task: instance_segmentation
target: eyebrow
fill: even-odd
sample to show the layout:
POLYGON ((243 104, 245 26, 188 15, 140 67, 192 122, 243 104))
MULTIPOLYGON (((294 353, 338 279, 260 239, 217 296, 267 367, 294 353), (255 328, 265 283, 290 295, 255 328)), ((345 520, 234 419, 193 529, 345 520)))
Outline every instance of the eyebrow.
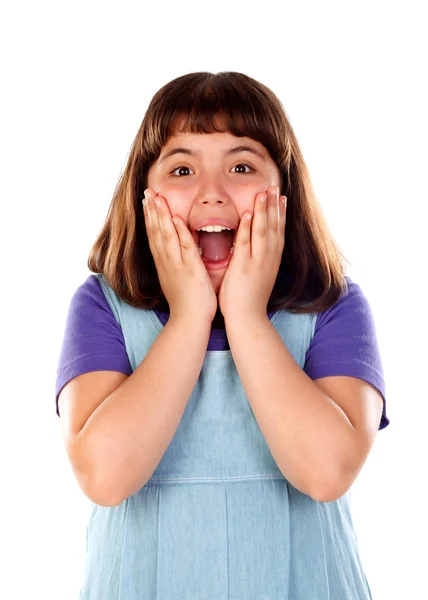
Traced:
MULTIPOLYGON (((250 146, 245 145, 241 145, 230 149, 224 152, 224 156, 228 156, 245 151, 250 152, 258 156, 264 161, 266 160, 262 153, 254 148, 250 146)), ((186 154, 192 156, 200 156, 202 152, 198 151, 193 151, 187 148, 181 147, 177 147, 170 150, 159 162, 160 165, 163 162, 168 158, 174 155, 179 153, 186 154)))

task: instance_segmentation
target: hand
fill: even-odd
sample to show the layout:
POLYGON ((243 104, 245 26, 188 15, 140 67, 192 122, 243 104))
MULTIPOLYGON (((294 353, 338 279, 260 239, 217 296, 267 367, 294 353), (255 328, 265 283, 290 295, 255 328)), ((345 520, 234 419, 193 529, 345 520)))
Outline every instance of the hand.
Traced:
POLYGON ((143 206, 146 228, 150 249, 153 256, 161 287, 170 307, 170 317, 189 317, 193 319, 201 317, 211 323, 217 310, 217 298, 212 283, 191 233, 182 219, 176 215, 177 224, 173 223, 167 201, 161 196, 156 197, 160 204, 158 208, 154 201, 156 193, 148 188, 145 193, 147 205, 143 199, 143 206))
POLYGON ((262 202, 261 197, 267 193, 261 193, 256 195, 255 205, 252 222, 250 213, 246 213, 242 216, 237 233, 233 254, 223 279, 219 293, 219 306, 225 320, 235 314, 245 313, 256 316, 267 316, 267 305, 275 283, 278 273, 284 246, 284 236, 286 216, 286 206, 283 201, 287 196, 278 197, 277 188, 270 188, 266 202, 262 202))

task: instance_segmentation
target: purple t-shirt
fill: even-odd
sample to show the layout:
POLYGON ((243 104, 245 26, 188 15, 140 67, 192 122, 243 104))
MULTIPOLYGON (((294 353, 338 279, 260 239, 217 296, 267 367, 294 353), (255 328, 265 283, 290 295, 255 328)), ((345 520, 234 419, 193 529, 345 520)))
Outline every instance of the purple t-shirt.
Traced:
MULTIPOLYGON (((372 385, 383 395, 383 410, 379 429, 385 428, 390 422, 386 414, 385 384, 373 317, 369 304, 360 287, 345 275, 348 285, 348 293, 343 295, 334 306, 318 314, 314 334, 306 355, 304 371, 312 380, 328 376, 340 375, 356 377, 366 381, 372 385)), ((122 331, 114 316, 98 280, 94 275, 90 275, 87 279, 75 292, 70 303, 57 372, 56 387, 56 412, 59 417, 58 397, 63 387, 73 378, 87 372, 105 370, 122 372, 128 375, 132 374, 122 331)), ((229 348, 225 330, 212 328, 207 350, 225 350, 229 348)), ((169 313, 154 310, 164 326, 168 321, 169 313)), ((268 312, 268 318, 272 317, 275 312, 268 312)))

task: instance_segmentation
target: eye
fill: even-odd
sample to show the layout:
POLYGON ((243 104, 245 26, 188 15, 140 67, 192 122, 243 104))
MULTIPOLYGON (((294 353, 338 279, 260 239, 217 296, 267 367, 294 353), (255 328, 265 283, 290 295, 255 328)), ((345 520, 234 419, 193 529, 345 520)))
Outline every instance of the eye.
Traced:
POLYGON ((182 169, 186 169, 191 170, 189 167, 185 166, 180 166, 178 167, 169 173, 171 174, 176 173, 174 172, 182 169))
MULTIPOLYGON (((252 170, 250 171, 255 171, 255 169, 248 164, 246 163, 240 163, 236 165, 232 168, 243 166, 243 167, 247 167, 252 170)), ((170 174, 174 174, 177 171, 182 169, 186 169, 191 170, 189 167, 185 166, 180 166, 170 172, 170 174)), ((245 172, 247 173, 237 173, 240 174, 249 174, 249 172, 245 172)), ((179 177, 181 177, 181 175, 176 175, 179 177)))
MULTIPOLYGON (((238 167, 242 166, 247 167, 252 171, 256 170, 248 164, 246 163, 239 163, 239 164, 235 166, 238 167)), ((246 173, 237 173, 240 174, 247 174, 248 172, 246 173)))

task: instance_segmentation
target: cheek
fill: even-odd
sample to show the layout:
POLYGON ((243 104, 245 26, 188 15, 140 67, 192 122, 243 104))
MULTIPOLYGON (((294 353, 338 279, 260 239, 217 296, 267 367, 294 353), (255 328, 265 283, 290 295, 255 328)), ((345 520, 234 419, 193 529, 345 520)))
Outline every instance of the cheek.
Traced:
POLYGON ((241 193, 236 197, 235 202, 236 209, 239 214, 240 220, 244 213, 249 211, 253 212, 254 208, 255 201, 256 195, 262 191, 259 186, 257 189, 249 189, 243 194, 241 193))
POLYGON ((152 189, 167 202, 171 215, 175 216, 176 215, 180 216, 187 223, 191 203, 186 199, 186 195, 180 190, 175 189, 175 186, 154 185, 152 189))

